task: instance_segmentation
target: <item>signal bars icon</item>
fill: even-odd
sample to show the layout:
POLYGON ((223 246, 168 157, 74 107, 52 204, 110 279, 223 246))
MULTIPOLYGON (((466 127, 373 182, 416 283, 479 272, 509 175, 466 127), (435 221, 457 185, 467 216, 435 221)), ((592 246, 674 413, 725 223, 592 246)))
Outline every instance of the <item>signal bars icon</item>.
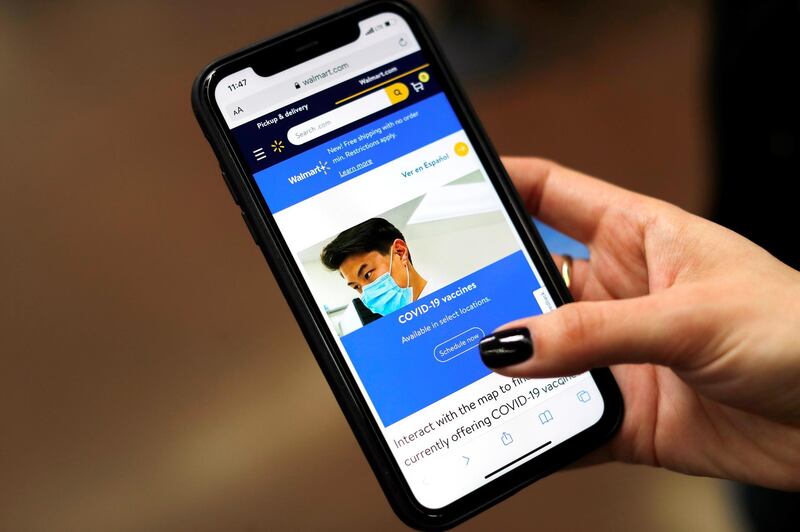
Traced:
POLYGON ((253 154, 255 157, 256 161, 259 161, 264 159, 267 157, 265 153, 263 148, 259 148, 255 150, 253 150, 253 154))

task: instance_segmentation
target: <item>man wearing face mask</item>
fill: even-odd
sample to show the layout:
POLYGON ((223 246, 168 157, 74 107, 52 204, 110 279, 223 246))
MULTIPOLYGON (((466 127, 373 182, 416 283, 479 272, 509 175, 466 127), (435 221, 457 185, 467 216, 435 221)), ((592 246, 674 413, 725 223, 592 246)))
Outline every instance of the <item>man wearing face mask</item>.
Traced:
POLYGON ((352 305, 362 324, 366 324, 380 317, 391 313, 433 291, 435 287, 414 268, 410 251, 403 235, 394 225, 382 218, 373 218, 342 232, 321 251, 321 262, 332 271, 338 270, 346 283, 360 294, 360 298, 354 299, 352 305))

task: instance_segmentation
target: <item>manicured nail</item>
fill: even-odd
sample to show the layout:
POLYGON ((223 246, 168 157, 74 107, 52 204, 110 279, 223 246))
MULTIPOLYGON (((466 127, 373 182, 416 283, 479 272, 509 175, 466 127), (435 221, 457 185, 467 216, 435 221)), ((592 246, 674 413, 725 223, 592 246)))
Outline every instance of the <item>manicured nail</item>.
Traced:
POLYGON ((527 328, 514 328, 496 332, 482 339, 479 344, 480 353, 484 364, 490 368, 499 368, 519 363, 531 358, 534 353, 534 348, 530 333, 527 328))

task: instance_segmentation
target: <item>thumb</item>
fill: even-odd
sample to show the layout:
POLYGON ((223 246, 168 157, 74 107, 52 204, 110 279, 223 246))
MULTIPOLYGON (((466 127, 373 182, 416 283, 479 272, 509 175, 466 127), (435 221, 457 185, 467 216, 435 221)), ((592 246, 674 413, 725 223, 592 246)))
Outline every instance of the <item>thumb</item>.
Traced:
POLYGON ((570 303, 546 314, 506 324, 480 342, 481 357, 486 365, 505 375, 511 376, 542 377, 572 375, 594 368, 626 363, 651 363, 675 367, 704 364, 701 344, 708 336, 702 329, 704 322, 691 315, 686 305, 676 305, 660 295, 650 295, 621 300, 570 303))

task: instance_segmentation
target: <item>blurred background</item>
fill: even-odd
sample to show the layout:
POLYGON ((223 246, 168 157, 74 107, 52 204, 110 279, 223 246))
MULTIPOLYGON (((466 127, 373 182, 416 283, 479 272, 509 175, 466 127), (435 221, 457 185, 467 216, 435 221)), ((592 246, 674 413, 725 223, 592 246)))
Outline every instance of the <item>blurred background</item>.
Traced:
MULTIPOLYGON (((0 3, 0 54, 2 113, 0 147, 0 531, 134 531, 253 531, 283 529, 403 529, 392 513, 222 181, 214 158, 193 118, 188 97, 192 78, 209 60, 343 6, 336 0, 202 2, 4 2, 0 3)), ((488 2, 419 2, 462 77, 480 117, 500 153, 542 155, 707 216, 718 212, 714 178, 719 162, 712 134, 716 99, 711 97, 712 64, 716 7, 701 0, 496 1, 488 2)), ((727 483, 627 465, 607 465, 553 475, 464 525, 467 530, 744 530, 727 483)), ((766 146, 796 158, 797 147, 790 133, 766 146)))

